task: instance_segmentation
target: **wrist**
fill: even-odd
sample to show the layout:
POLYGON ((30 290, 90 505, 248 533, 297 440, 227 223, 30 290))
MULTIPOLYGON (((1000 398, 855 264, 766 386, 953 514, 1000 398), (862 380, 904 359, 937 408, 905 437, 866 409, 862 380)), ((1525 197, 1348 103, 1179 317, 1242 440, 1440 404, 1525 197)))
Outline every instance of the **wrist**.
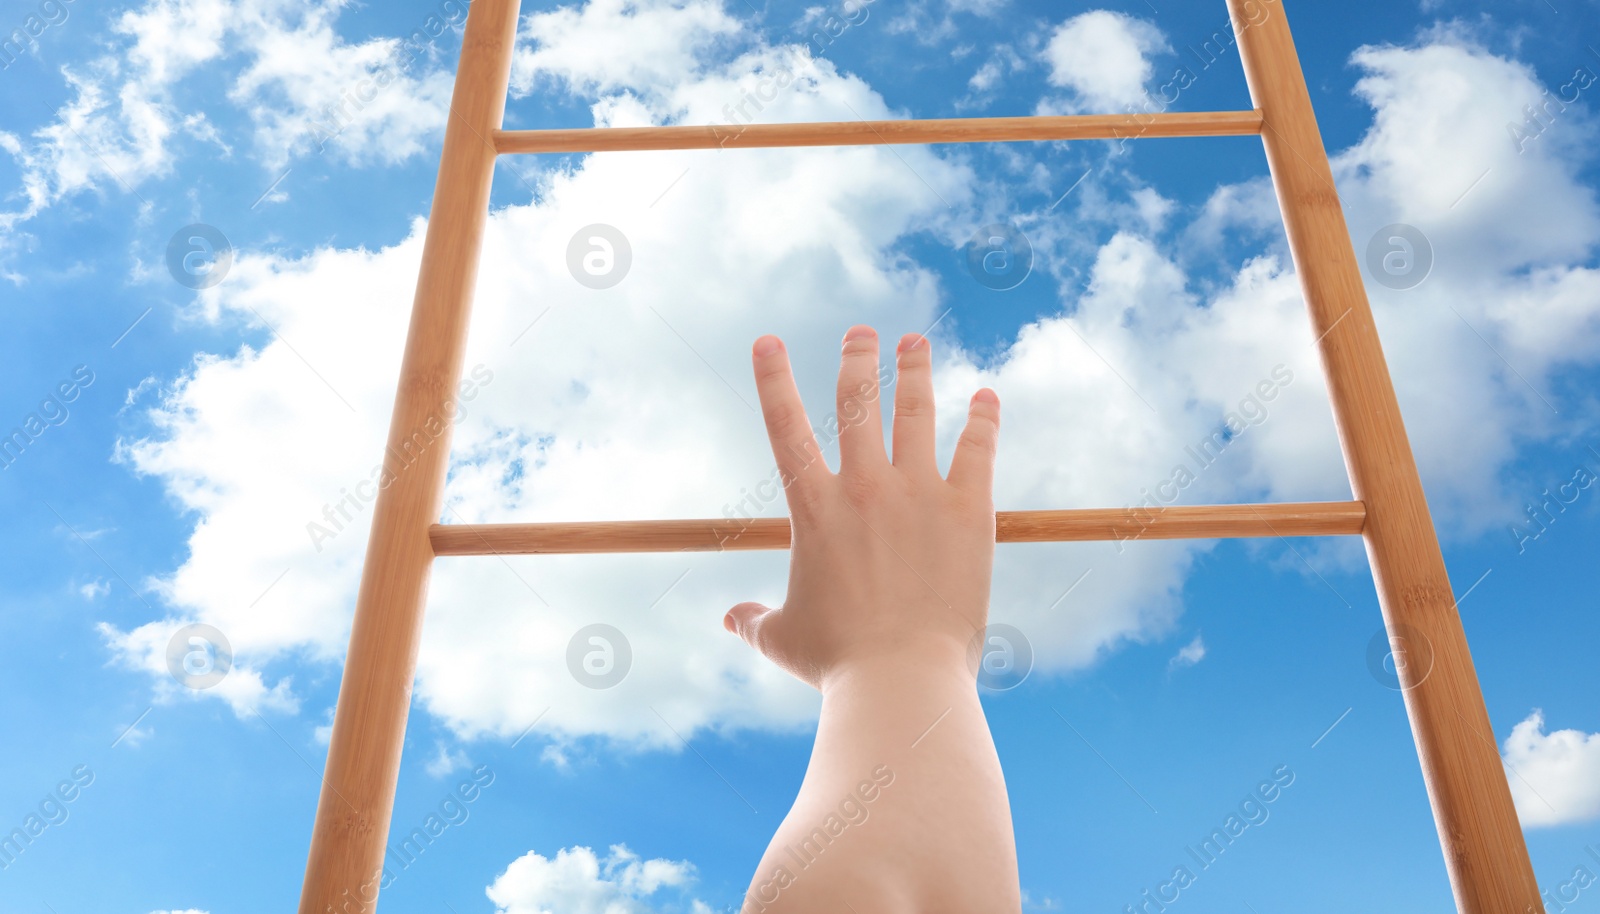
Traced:
POLYGON ((843 690, 892 687, 897 691, 903 688, 944 692, 955 690, 976 692, 976 673, 971 645, 949 635, 934 633, 916 633, 897 638, 892 644, 878 641, 860 646, 840 658, 822 673, 819 688, 824 696, 843 690))

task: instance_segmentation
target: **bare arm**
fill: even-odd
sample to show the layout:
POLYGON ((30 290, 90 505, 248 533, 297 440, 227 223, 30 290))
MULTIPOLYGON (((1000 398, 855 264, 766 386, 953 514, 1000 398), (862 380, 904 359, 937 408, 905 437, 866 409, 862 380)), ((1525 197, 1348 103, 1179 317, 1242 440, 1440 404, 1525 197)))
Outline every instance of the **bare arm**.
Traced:
POLYGON ((786 603, 778 610, 747 602, 730 609, 724 624, 777 664, 823 692, 823 706, 812 757, 797 799, 763 856, 741 910, 747 914, 897 914, 1019 912, 1021 900, 1005 782, 975 687, 977 652, 987 613, 994 543, 992 476, 999 415, 998 398, 988 389, 977 392, 947 480, 935 463, 931 360, 927 340, 915 334, 902 339, 898 353, 892 463, 883 440, 877 383, 878 341, 871 328, 855 327, 845 337, 838 390, 841 472, 828 471, 804 412, 782 344, 773 336, 757 339, 752 356, 763 412, 785 487, 794 532, 786 603))

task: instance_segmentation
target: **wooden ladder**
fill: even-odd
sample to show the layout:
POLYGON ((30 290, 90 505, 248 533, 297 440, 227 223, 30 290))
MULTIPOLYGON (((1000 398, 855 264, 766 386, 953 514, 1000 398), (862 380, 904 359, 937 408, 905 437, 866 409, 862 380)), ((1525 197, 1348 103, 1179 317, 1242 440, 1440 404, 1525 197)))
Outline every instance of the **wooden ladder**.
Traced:
POLYGON ((352 914, 376 908, 431 569, 435 555, 787 548, 787 519, 758 520, 750 527, 723 520, 540 524, 440 525, 451 430, 402 469, 395 458, 416 431, 437 423, 458 384, 496 156, 518 153, 1257 135, 1261 136, 1295 264, 1317 341, 1355 502, 1173 507, 1155 515, 1131 509, 999 512, 998 542, 1360 534, 1364 538, 1389 638, 1431 648, 1432 668, 1400 664, 1401 686, 1456 903, 1464 914, 1536 914, 1543 910, 1518 820, 1288 24, 1280 0, 1227 0, 1254 110, 1222 112, 512 131, 502 129, 519 0, 474 0, 465 30, 385 456, 395 482, 378 494, 299 908, 300 914, 352 914))

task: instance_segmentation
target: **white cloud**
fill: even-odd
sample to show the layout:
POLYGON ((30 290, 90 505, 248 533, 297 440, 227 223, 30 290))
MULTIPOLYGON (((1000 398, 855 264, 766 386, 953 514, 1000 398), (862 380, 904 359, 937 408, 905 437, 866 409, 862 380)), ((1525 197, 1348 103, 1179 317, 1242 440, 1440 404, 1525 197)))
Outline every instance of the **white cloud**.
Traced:
MULTIPOLYGON (((204 114, 185 113, 172 94, 184 79, 199 98, 220 90, 252 119, 256 155, 266 169, 277 170, 292 157, 319 152, 325 141, 341 159, 356 164, 401 161, 424 150, 421 142, 440 128, 447 110, 451 76, 434 61, 429 49, 432 38, 449 33, 450 22, 437 16, 418 22, 414 43, 384 37, 351 44, 335 33, 334 20, 346 5, 332 0, 309 6, 273 0, 150 0, 115 19, 109 48, 81 68, 62 70, 72 95, 53 120, 24 138, 0 131, 0 145, 19 163, 24 208, 0 214, 0 231, 9 230, 62 199, 78 193, 112 187, 131 193, 145 181, 168 174, 180 151, 174 141, 186 135, 232 152, 217 128, 204 114)), ((440 9, 465 8, 451 2, 440 9)))
POLYGON ((1206 655, 1206 647, 1200 635, 1196 635, 1194 639, 1181 648, 1170 660, 1168 666, 1169 670, 1184 668, 1198 664, 1206 655))
POLYGON ((103 596, 107 595, 110 591, 110 585, 108 581, 98 580, 94 580, 82 585, 78 588, 79 592, 86 600, 93 601, 103 596))
POLYGON ((1001 60, 997 58, 991 58, 982 65, 969 80, 969 88, 977 92, 987 92, 997 85, 1004 71, 1001 60))
MULTIPOLYGON (((562 849, 551 859, 531 851, 510 864, 485 891, 499 914, 650 914, 659 910, 653 898, 664 888, 684 889, 692 880, 695 868, 687 862, 657 858, 645 860, 622 845, 611 845, 608 856, 600 859, 589 847, 579 846, 562 849)), ((708 910, 699 900, 691 901, 695 911, 708 910)))
POLYGON ((957 101, 957 108, 968 108, 985 103, 993 98, 1008 74, 1015 73, 1027 67, 1027 61, 1010 46, 1001 45, 994 48, 987 60, 975 71, 968 81, 968 95, 957 101))
POLYGON ((470 767, 471 763, 470 759, 465 752, 459 749, 452 749, 441 741, 437 745, 436 755, 425 764, 425 770, 431 776, 438 778, 443 778, 456 771, 470 767))
MULTIPOLYGON (((905 3, 885 8, 883 14, 899 13, 881 26, 886 33, 893 36, 906 35, 924 47, 933 47, 967 34, 966 23, 958 23, 958 14, 986 17, 996 17, 1009 6, 1009 0, 911 0, 905 3)), ((845 15, 852 15, 872 0, 857 2, 834 0, 845 15)), ((958 45, 948 50, 952 57, 959 59, 972 49, 967 45, 958 45)))
POLYGON ((249 666, 248 657, 232 656, 232 667, 219 682, 204 689, 192 689, 180 683, 173 677, 167 661, 168 644, 187 621, 169 618, 146 623, 126 632, 108 623, 99 623, 98 630, 120 664, 127 669, 144 672, 152 678, 157 701, 170 702, 185 696, 194 700, 208 695, 226 701, 237 715, 242 717, 248 712, 264 710, 292 713, 298 710, 299 703, 292 691, 292 677, 283 677, 271 686, 266 685, 261 672, 249 666))
POLYGON ((1544 732, 1545 722, 1542 712, 1537 709, 1515 726, 1503 745, 1503 760, 1508 770, 1508 780, 1520 821, 1528 828, 1580 823, 1600 818, 1600 733, 1587 733, 1573 729, 1544 732))
POLYGON ((26 202, 22 210, 0 213, 0 231, 31 218, 65 196, 109 185, 126 192, 150 177, 165 173, 172 163, 167 141, 174 129, 158 102, 136 90, 117 94, 114 100, 98 78, 62 71, 75 97, 57 111, 55 121, 33 132, 30 144, 9 133, 0 138, 22 173, 20 193, 26 202))
MULTIPOLYGON (((959 244, 975 219, 973 174, 924 147, 592 155, 570 170, 538 173, 539 203, 498 209, 489 220, 466 362, 487 372, 456 431, 446 519, 482 522, 720 515, 773 472, 747 372, 749 342, 777 330, 790 344, 814 421, 826 418, 837 341, 851 322, 873 323, 887 339, 929 327, 954 293, 902 252, 907 237, 926 230, 959 244), (613 224, 631 241, 633 270, 614 290, 591 292, 566 273, 565 249, 579 226, 613 224)), ((1182 217, 1153 191, 1119 203, 1126 224, 1096 250, 1083 286, 1063 295, 1062 311, 1022 328, 1011 347, 987 360, 940 341, 937 379, 947 454, 971 389, 989 383, 1006 404, 996 502, 1005 509, 1127 504, 1179 495, 1188 503, 1349 497, 1299 285, 1258 211, 1272 202, 1254 184, 1220 189, 1199 219, 1265 245, 1233 274, 1197 282, 1185 269, 1189 232, 1179 224, 1175 250, 1150 235, 1182 217), (1188 449, 1211 444, 1230 410, 1246 418, 1215 464, 1201 469, 1188 449), (1195 475, 1177 486, 1179 463, 1195 475)), ((202 297, 208 318, 247 327, 263 341, 228 355, 205 355, 153 405, 150 430, 119 449, 131 468, 156 478, 198 519, 186 561, 161 583, 174 614, 218 626, 232 641, 245 674, 231 700, 293 700, 279 665, 339 660, 346 641, 371 505, 354 500, 334 538, 314 546, 306 528, 371 476, 388 420, 421 242, 419 220, 409 237, 383 250, 320 249, 301 258, 242 252, 227 281, 202 297)), ((1533 383, 1600 350, 1571 343, 1595 331, 1594 271, 1566 264, 1600 239, 1600 220, 1559 139, 1498 163, 1467 203, 1451 208, 1446 167, 1412 173, 1412 142, 1443 162, 1506 142, 1502 123, 1478 144, 1463 142, 1455 124, 1479 124, 1481 100, 1514 102, 1538 88, 1515 65, 1459 44, 1362 51, 1363 95, 1377 107, 1374 129, 1335 162, 1358 244, 1385 223, 1409 220, 1426 228, 1440 259, 1433 276, 1407 293, 1372 285, 1374 304, 1440 529, 1459 536, 1490 525, 1505 498, 1500 475, 1519 444, 1550 432, 1529 410, 1537 401, 1450 308, 1474 323, 1533 383), (1530 254, 1485 253, 1474 238, 1547 217, 1512 201, 1531 188, 1562 198, 1567 229, 1533 270, 1530 254), (1388 111, 1420 105, 1441 67, 1467 89, 1440 99, 1437 130, 1420 136, 1388 111), (1507 302, 1558 321, 1560 335, 1521 330, 1507 302)), ((817 698, 720 630, 721 613, 741 599, 781 600, 786 556, 741 554, 440 559, 418 666, 417 699, 463 737, 516 737, 537 719, 549 760, 567 760, 588 735, 668 747, 701 729, 801 727, 814 717, 817 698), (566 671, 567 642, 592 621, 619 627, 632 644, 632 669, 614 689, 586 689, 566 671)), ((1189 566, 1208 543, 1008 545, 997 553, 993 616, 1027 632, 1041 673, 1082 666, 1121 643, 1170 635, 1189 566)), ((595 104, 598 121, 711 123, 763 73, 805 62, 801 48, 757 48, 730 62, 652 62, 595 104)), ((893 116, 887 104, 861 81, 817 60, 763 110, 763 119, 809 121, 893 116)), ((163 681, 166 620, 107 637, 124 661, 163 681)), ((677 33, 722 35, 697 8, 679 7, 677 33)), ((583 84, 577 63, 541 67, 583 84)))
MULTIPOLYGON (((248 111, 255 126, 255 146, 265 166, 275 170, 294 157, 332 148, 341 159, 352 164, 396 164, 424 151, 424 141, 444 124, 453 82, 451 71, 437 66, 431 51, 453 51, 458 41, 446 26, 461 27, 462 18, 450 23, 438 16, 417 23, 419 31, 397 38, 377 38, 358 43, 347 43, 333 27, 343 4, 308 8, 296 22, 286 21, 282 7, 276 4, 240 18, 237 34, 251 57, 229 89, 229 98, 248 111)), ((465 10, 465 3, 440 9, 465 10)))
POLYGON ((182 910, 172 909, 174 910, 156 911, 152 911, 151 914, 208 914, 208 912, 197 909, 186 909, 182 910))
POLYGON ((513 93, 521 95, 531 92, 541 76, 554 78, 579 95, 623 89, 660 93, 671 90, 698 74, 702 54, 716 43, 742 31, 739 22, 727 14, 719 0, 593 0, 587 3, 531 14, 523 18, 518 36, 522 42, 514 56, 512 76, 513 93))
POLYGON ((319 745, 327 746, 331 743, 332 723, 335 709, 329 706, 324 713, 324 723, 317 725, 313 731, 313 741, 319 745))
MULTIPOLYGON (((450 518, 490 519, 716 515, 772 471, 746 363, 750 339, 776 325, 798 351, 829 352, 855 315, 870 317, 887 332, 922 330, 937 318, 932 279, 890 250, 897 238, 964 194, 965 173, 925 150, 850 149, 594 156, 575 172, 544 175, 539 206, 509 206, 490 219, 467 362, 488 376, 457 429, 450 518), (578 285, 566 271, 566 246, 577 228, 598 220, 617 225, 632 242, 634 270, 616 289, 601 294, 578 285), (684 249, 682 237, 713 241, 684 249)), ((190 541, 190 559, 164 583, 171 605, 224 631, 248 672, 276 659, 337 660, 343 652, 370 512, 364 504, 319 551, 306 527, 366 479, 381 452, 420 247, 416 233, 380 251, 321 250, 301 259, 241 254, 226 281, 203 298, 212 318, 259 327, 264 318, 282 335, 228 357, 205 356, 156 406, 148 436, 124 443, 120 453, 133 469, 160 478, 180 503, 206 517, 190 541)), ((781 594, 783 554, 736 556, 559 557, 438 563, 419 669, 419 699, 463 733, 518 734, 550 706, 539 728, 559 738, 601 733, 677 746, 673 733, 730 725, 798 726, 814 715, 815 697, 720 629, 720 616, 733 602, 781 594), (601 692, 579 685, 566 670, 565 646, 579 627, 594 620, 616 625, 633 641, 633 668, 620 686, 601 692), (652 608, 687 567, 689 576, 652 608)), ((889 116, 881 98, 822 63, 768 105, 776 118, 812 120, 889 116)), ((677 89, 689 121, 706 122, 741 95, 752 71, 789 63, 794 52, 778 48, 748 57, 677 89)), ((167 629, 110 635, 118 652, 160 677, 167 629)), ((831 380, 815 374, 806 383, 814 403, 830 402, 831 380)))
POLYGON ((1171 50, 1161 30, 1146 20, 1103 9, 1079 14, 1057 26, 1041 55, 1050 67, 1049 81, 1052 85, 1069 89, 1075 96, 1064 103, 1067 110, 1095 113, 1122 113, 1131 107, 1144 111, 1145 86, 1154 71, 1150 56, 1171 50))
POLYGON ((223 38, 239 8, 225 0, 148 0, 141 8, 125 11, 117 22, 116 33, 133 39, 133 43, 125 49, 125 58, 134 63, 140 82, 153 86, 165 87, 187 74, 198 65, 215 60, 224 52, 223 38))
MULTIPOLYGON (((83 191, 111 185, 127 192, 149 178, 167 173, 174 159, 169 142, 184 123, 168 97, 172 85, 200 64, 218 58, 228 10, 226 0, 151 0, 143 8, 121 14, 112 29, 121 48, 96 58, 80 71, 62 70, 74 97, 57 111, 55 120, 33 132, 31 144, 12 136, 5 144, 22 169, 22 193, 27 202, 24 210, 0 214, 0 231, 28 219, 60 199, 83 191)), ((190 129, 202 130, 203 119, 187 123, 190 129)))
MULTIPOLYGON (((1357 144, 1332 156, 1333 171, 1436 522, 1447 538, 1474 535, 1515 515, 1522 492, 1507 490, 1504 469, 1522 445, 1574 431, 1559 425, 1553 379, 1574 366, 1595 364, 1600 346, 1600 272, 1590 265, 1600 237, 1600 210, 1594 190, 1576 176, 1592 124, 1575 109, 1520 154, 1505 125, 1542 94, 1528 66, 1490 54, 1457 30, 1441 30, 1417 47, 1363 47, 1351 59, 1364 70, 1356 93, 1374 109, 1373 124, 1357 144), (1397 222, 1422 230, 1432 251, 1431 273, 1415 288, 1393 289, 1375 281, 1366 249, 1379 230, 1397 222)), ((1273 258, 1282 261, 1282 230, 1270 184, 1258 180, 1219 188, 1184 237, 1198 260, 1214 256, 1216 239, 1235 235, 1264 241, 1273 258)), ((1284 435, 1275 418, 1262 442, 1274 451, 1269 461, 1280 488, 1343 475, 1342 463, 1320 449, 1312 455, 1284 435)), ((1326 427, 1326 411, 1317 407, 1317 425, 1326 427)))
POLYGON ((1600 234, 1600 211, 1595 191, 1576 176, 1592 125, 1577 111, 1519 154, 1505 124, 1541 96, 1541 86, 1528 66, 1490 54, 1462 35, 1445 32, 1418 48, 1364 47, 1352 57, 1365 71, 1356 92, 1375 108, 1374 125, 1359 143, 1335 158, 1335 177, 1347 204, 1358 257, 1365 259, 1367 241, 1390 222, 1414 225, 1430 239, 1434 260, 1431 276, 1415 289, 1399 291, 1368 282, 1413 439, 1428 443, 1418 454, 1435 510, 1475 531, 1511 513, 1499 472, 1521 443, 1549 436, 1557 427, 1552 381, 1558 372, 1576 364, 1594 364, 1600 345, 1600 273, 1590 265, 1600 234))

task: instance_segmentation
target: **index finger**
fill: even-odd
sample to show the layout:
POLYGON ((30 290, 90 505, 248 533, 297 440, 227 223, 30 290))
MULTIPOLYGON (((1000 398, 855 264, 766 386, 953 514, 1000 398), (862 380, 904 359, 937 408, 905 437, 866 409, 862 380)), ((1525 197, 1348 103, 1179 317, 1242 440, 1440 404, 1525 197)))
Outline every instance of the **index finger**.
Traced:
MULTIPOLYGON (((751 350, 755 379, 769 438, 785 490, 789 491, 791 485, 809 486, 828 471, 819 445, 807 417, 795 383, 785 348, 777 336, 766 335, 757 339, 751 350)), ((791 513, 795 505, 790 499, 791 513)))

